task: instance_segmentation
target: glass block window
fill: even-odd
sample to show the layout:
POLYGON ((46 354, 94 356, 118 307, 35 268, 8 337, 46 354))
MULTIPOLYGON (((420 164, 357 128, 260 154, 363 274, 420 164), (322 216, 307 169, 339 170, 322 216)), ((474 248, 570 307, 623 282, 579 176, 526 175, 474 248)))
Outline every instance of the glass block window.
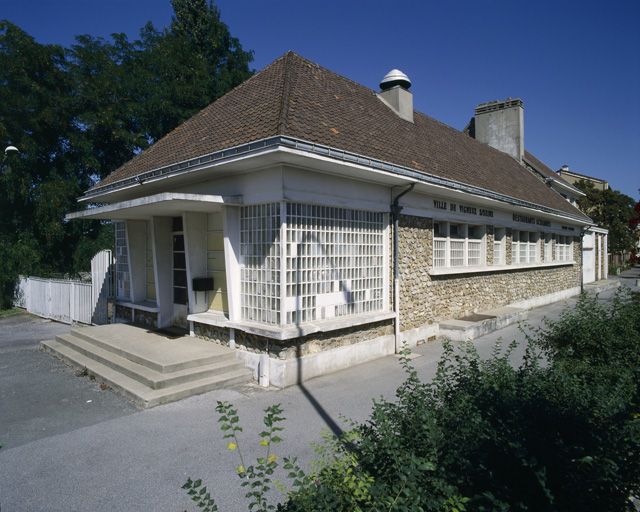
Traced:
POLYGON ((286 324, 295 324, 336 317, 383 310, 384 282, 384 218, 382 213, 331 207, 288 203, 286 208, 286 300, 284 309, 286 324))
POLYGON ((116 298, 130 301, 131 296, 130 289, 130 280, 126 223, 121 222, 114 222, 115 228, 116 273, 116 298))
POLYGON ((281 255, 280 240, 280 203, 275 203, 261 205, 247 206, 241 207, 240 246, 240 252, 241 292, 240 296, 241 308, 241 316, 243 320, 279 325, 281 321, 280 286, 281 277, 280 272, 281 255))

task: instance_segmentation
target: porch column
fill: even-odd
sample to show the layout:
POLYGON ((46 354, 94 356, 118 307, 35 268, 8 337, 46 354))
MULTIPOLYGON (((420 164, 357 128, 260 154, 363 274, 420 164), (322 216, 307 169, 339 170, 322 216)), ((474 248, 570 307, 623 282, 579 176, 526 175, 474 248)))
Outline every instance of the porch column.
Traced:
POLYGON ((126 224, 129 246, 130 275, 131 289, 131 298, 132 302, 137 303, 143 302, 146 298, 146 246, 147 240, 146 227, 147 223, 143 220, 127 220, 126 224))
POLYGON ((241 321, 241 310, 240 291, 241 287, 240 270, 240 207, 223 206, 224 252, 229 316, 230 321, 241 321))
POLYGON ((161 328, 172 326, 173 308, 172 283, 172 221, 171 217, 152 217, 151 221, 153 236, 154 273, 156 288, 157 305, 159 309, 158 316, 158 327, 161 328))

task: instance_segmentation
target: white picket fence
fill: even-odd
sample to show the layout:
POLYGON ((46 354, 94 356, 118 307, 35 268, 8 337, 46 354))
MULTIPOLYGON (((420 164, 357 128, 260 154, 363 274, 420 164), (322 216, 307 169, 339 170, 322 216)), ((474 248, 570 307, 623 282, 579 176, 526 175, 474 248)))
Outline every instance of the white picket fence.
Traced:
POLYGON ((112 290, 111 280, 112 254, 110 250, 104 250, 95 255, 92 261, 92 279, 90 283, 73 280, 51 279, 36 277, 21 277, 15 293, 14 305, 25 309, 35 315, 66 323, 103 324, 108 322, 107 302, 112 290))

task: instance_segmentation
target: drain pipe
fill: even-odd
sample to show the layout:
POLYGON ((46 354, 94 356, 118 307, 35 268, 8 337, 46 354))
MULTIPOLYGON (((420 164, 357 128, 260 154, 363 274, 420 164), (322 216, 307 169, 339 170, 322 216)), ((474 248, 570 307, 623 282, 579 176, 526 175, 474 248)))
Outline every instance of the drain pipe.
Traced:
POLYGON ((390 211, 393 224, 393 255, 394 281, 393 285, 394 293, 393 309, 395 314, 394 325, 395 353, 399 353, 401 349, 400 336, 400 301, 399 278, 399 260, 398 239, 399 217, 403 207, 398 204, 401 197, 413 190, 415 182, 402 192, 395 197, 390 207, 390 211))

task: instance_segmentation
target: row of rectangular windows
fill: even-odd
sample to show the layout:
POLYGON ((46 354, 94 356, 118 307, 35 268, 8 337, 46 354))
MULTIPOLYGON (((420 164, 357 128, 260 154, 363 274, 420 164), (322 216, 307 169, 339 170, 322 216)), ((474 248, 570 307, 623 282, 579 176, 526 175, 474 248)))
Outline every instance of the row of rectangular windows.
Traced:
MULTIPOLYGON (((478 266, 486 265, 485 227, 480 225, 472 225, 444 222, 434 222, 434 235, 433 264, 435 268, 478 266)), ((565 261, 572 261, 573 255, 571 237, 567 236, 544 233, 514 230, 512 236, 511 246, 512 264, 533 264, 542 262, 565 261), (555 258, 553 252, 553 244, 555 240, 555 258), (540 244, 543 244, 543 249, 540 253, 540 244)), ((494 230, 493 255, 493 265, 505 264, 506 256, 506 229, 497 227, 494 230)))

